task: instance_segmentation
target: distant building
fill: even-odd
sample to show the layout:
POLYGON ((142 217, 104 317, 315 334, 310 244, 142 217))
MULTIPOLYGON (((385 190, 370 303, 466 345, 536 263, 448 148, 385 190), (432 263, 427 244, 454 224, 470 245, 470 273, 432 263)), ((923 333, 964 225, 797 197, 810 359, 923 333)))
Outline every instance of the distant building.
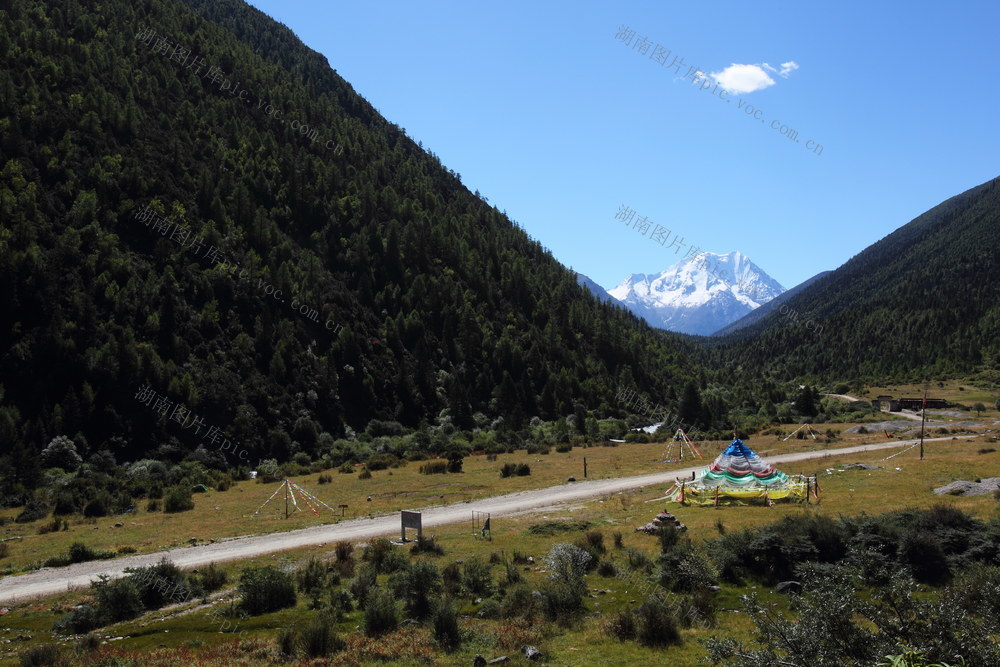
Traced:
POLYGON ((887 395, 882 395, 877 397, 876 401, 873 402, 874 407, 880 410, 898 411, 898 406, 891 396, 887 395))
MULTIPOLYGON (((901 398, 896 401, 900 409, 921 410, 924 403, 924 398, 901 398)), ((926 408, 932 408, 939 409, 948 407, 948 402, 944 399, 938 399, 926 398, 926 408)))

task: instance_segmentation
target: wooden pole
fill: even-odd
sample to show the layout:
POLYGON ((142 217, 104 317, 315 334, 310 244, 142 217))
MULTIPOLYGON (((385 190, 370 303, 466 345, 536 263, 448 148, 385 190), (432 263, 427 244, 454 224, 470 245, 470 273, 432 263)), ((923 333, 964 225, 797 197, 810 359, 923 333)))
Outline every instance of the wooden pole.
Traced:
POLYGON ((584 478, 587 478, 587 461, 586 457, 583 457, 583 474, 584 478))
POLYGON ((285 491, 285 519, 287 519, 289 515, 288 502, 288 483, 286 479, 284 483, 285 491))
POLYGON ((922 421, 921 425, 920 448, 920 460, 924 460, 924 432, 926 417, 926 410, 927 390, 925 385, 925 388, 922 405, 922 421))

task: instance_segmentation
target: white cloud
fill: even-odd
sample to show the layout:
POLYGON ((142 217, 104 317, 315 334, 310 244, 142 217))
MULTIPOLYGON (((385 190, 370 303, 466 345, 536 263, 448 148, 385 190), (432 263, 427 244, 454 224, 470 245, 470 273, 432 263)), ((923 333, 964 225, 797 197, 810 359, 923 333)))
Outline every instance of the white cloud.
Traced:
POLYGON ((761 66, 754 64, 739 64, 733 63, 720 72, 714 72, 710 74, 719 85, 729 93, 749 93, 766 88, 776 83, 761 66))
POLYGON ((799 65, 793 61, 789 61, 781 65, 781 70, 778 74, 784 78, 788 78, 789 74, 795 70, 799 69, 799 65))
POLYGON ((749 93, 764 89, 775 84, 775 80, 765 70, 776 73, 783 78, 787 78, 791 73, 799 68, 798 64, 792 61, 781 64, 780 70, 766 63, 756 64, 739 64, 733 63, 721 71, 711 73, 712 78, 724 89, 730 93, 749 93))

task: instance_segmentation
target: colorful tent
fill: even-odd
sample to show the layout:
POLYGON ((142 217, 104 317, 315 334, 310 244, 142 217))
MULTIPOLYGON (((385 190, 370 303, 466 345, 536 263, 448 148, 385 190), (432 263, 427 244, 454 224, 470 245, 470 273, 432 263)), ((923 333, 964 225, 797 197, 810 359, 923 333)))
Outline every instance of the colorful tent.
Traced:
POLYGON ((809 492, 815 493, 813 488, 814 478, 799 475, 791 476, 785 474, 768 464, 737 437, 695 481, 680 480, 666 493, 669 499, 684 504, 707 505, 732 504, 771 504, 775 501, 799 502, 808 501, 809 492))

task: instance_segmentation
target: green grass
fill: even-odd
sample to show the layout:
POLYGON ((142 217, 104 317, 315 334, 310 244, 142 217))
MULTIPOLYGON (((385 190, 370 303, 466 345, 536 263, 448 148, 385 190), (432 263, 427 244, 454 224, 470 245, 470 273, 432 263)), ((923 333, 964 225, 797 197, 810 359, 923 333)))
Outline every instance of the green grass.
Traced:
MULTIPOLYGON (((427 558, 442 568, 452 561, 498 553, 510 559, 514 550, 534 557, 534 563, 520 568, 528 582, 537 586, 544 578, 542 558, 554 542, 579 540, 587 530, 603 531, 609 558, 622 565, 625 556, 613 547, 612 532, 622 531, 626 547, 636 548, 654 558, 660 550, 656 539, 633 531, 665 506, 689 527, 688 533, 696 542, 717 537, 716 521, 721 521, 727 530, 773 522, 785 515, 812 511, 834 517, 945 503, 984 518, 997 517, 1000 504, 990 495, 968 498, 933 495, 931 489, 956 479, 993 475, 1000 453, 977 454, 989 442, 985 435, 972 440, 951 440, 927 444, 925 461, 919 461, 916 449, 883 462, 895 449, 779 466, 787 473, 820 473, 820 505, 778 505, 774 507, 694 508, 647 501, 663 495, 664 487, 654 487, 518 516, 493 518, 493 541, 475 540, 468 525, 450 525, 430 531, 445 550, 445 556, 427 558), (826 472, 856 461, 884 466, 881 470, 826 472), (555 525, 571 527, 567 530, 553 530, 555 525)), ((717 628, 683 630, 684 645, 660 650, 608 638, 601 629, 604 621, 613 611, 642 602, 621 578, 600 577, 596 572, 587 575, 587 584, 596 597, 586 599, 586 617, 568 630, 546 623, 527 626, 475 618, 479 606, 465 599, 458 605, 469 640, 454 655, 437 651, 425 627, 406 629, 376 642, 357 634, 361 613, 355 610, 336 628, 350 642, 346 657, 368 662, 384 655, 406 656, 388 664, 409 664, 428 656, 440 664, 469 665, 477 652, 489 658, 500 655, 519 656, 517 642, 535 642, 549 664, 597 665, 694 664, 705 654, 699 641, 712 635, 739 636, 751 630, 745 615, 720 610, 717 628)), ((150 651, 163 656, 164 664, 267 664, 279 628, 303 622, 311 615, 304 595, 295 608, 243 621, 237 630, 247 630, 239 651, 224 647, 233 641, 233 635, 218 632, 220 621, 208 615, 211 608, 197 602, 148 614, 140 619, 100 630, 101 636, 129 636, 111 643, 115 651, 150 651), (245 662, 224 663, 222 655, 240 655, 245 662)), ((14 605, 4 619, 0 640, 30 635, 32 640, 0 645, 2 664, 16 664, 15 654, 28 646, 55 641, 50 628, 57 617, 88 596, 78 591, 40 601, 14 605)), ((332 545, 306 548, 223 565, 234 583, 241 568, 268 564, 294 566, 313 556, 332 559, 332 545)), ((576 454, 600 461, 597 453, 621 455, 623 468, 629 452, 637 462, 660 447, 637 445, 611 449, 593 448, 548 457, 550 478, 576 454)), ((385 489, 408 487, 407 469, 375 473, 385 489)), ((739 594, 752 590, 725 586, 720 597, 722 609, 739 609, 739 594)), ((470 477, 483 476, 486 468, 472 457, 470 477)), ((187 525, 186 533, 207 534, 205 527, 187 525)), ((782 598, 764 589, 755 591, 781 604, 782 598)), ((783 444, 809 447, 812 441, 789 441, 783 444)), ((266 486, 246 484, 246 489, 263 490, 266 486)), ((233 595, 231 583, 222 598, 233 595)))

